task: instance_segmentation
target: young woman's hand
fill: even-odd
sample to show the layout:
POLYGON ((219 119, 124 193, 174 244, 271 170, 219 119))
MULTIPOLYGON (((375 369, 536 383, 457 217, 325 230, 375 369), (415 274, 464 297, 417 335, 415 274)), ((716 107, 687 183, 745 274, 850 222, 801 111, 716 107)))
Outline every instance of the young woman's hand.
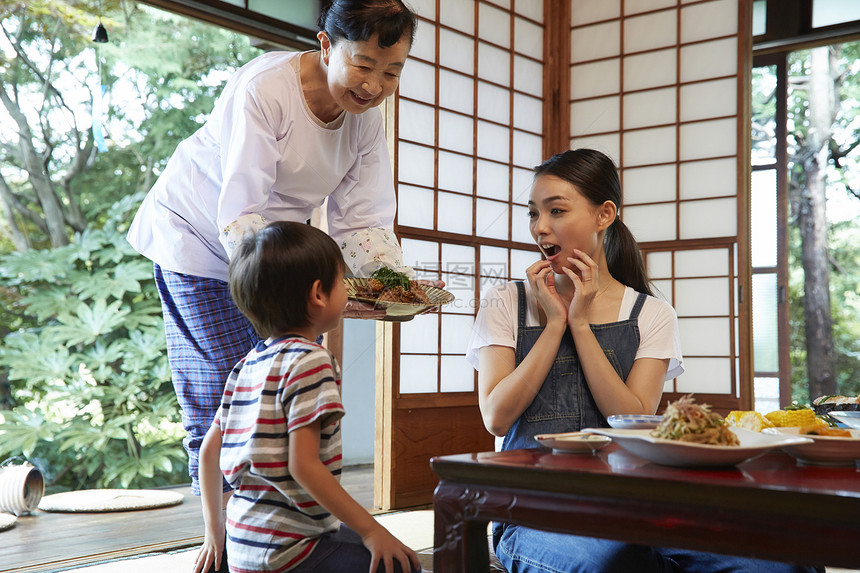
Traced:
POLYGON ((545 260, 539 260, 527 268, 526 273, 529 284, 546 316, 547 323, 559 320, 565 322, 569 313, 567 306, 555 288, 555 276, 549 262, 545 260))
POLYGON ((589 315, 592 302, 599 289, 599 277, 598 266, 585 252, 575 249, 574 256, 567 259, 571 264, 573 269, 565 267, 562 269, 574 284, 575 292, 567 316, 567 323, 572 326, 578 324, 590 325, 589 315))
POLYGON ((376 573, 380 565, 383 564, 385 573, 392 573, 394 569, 393 562, 398 561, 402 572, 421 571, 421 566, 416 553, 397 539, 383 526, 379 525, 366 535, 362 540, 364 544, 371 553, 372 557, 370 571, 369 573, 376 573))
POLYGON ((205 535, 203 544, 200 549, 194 565, 193 573, 206 573, 214 563, 216 570, 221 570, 223 566, 225 535, 224 526, 223 522, 216 525, 212 531, 207 530, 205 535))

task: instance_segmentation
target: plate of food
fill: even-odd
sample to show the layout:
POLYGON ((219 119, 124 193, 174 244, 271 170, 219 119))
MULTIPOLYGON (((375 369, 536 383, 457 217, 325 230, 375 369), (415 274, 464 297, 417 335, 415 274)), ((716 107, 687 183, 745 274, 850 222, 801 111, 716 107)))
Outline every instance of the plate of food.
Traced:
POLYGON ((812 406, 816 414, 821 415, 828 414, 832 411, 860 411, 860 396, 825 395, 817 398, 813 401, 812 406))
POLYGON ((612 415, 607 418, 610 427, 617 429, 655 429, 664 417, 660 415, 612 415))
POLYGON ((811 442, 809 437, 764 434, 739 428, 730 428, 719 414, 712 412, 707 404, 696 404, 689 395, 669 404, 660 424, 655 429, 586 429, 582 431, 609 437, 630 453, 656 464, 681 467, 714 467, 737 465, 775 448, 811 442))
POLYGON ((773 435, 783 437, 802 437, 808 439, 808 443, 790 444, 784 445, 782 449, 797 459, 798 463, 805 465, 838 466, 854 466, 860 459, 860 430, 855 429, 816 427, 793 427, 769 428, 762 430, 763 434, 773 435))
POLYGON ((860 429, 860 411, 842 411, 832 410, 828 415, 832 418, 853 429, 860 429))
POLYGON ((347 286, 347 294, 349 299, 371 304, 376 309, 382 309, 386 311, 385 321, 402 321, 411 320, 415 315, 423 313, 431 309, 451 302, 454 298, 453 294, 442 289, 412 281, 404 274, 382 267, 366 278, 354 278, 348 277, 344 279, 347 286))
POLYGON ((608 429, 607 428, 583 430, 609 437, 630 453, 656 464, 679 467, 716 467, 737 465, 754 458, 772 449, 794 444, 812 442, 807 438, 783 436, 772 436, 739 428, 730 430, 738 439, 737 445, 710 444, 672 440, 654 437, 651 430, 608 429))
POLYGON ((564 433, 556 433, 535 435, 535 439, 542 445, 551 448, 556 452, 575 453, 592 453, 598 451, 613 441, 608 437, 599 435, 580 432, 566 432, 564 433))

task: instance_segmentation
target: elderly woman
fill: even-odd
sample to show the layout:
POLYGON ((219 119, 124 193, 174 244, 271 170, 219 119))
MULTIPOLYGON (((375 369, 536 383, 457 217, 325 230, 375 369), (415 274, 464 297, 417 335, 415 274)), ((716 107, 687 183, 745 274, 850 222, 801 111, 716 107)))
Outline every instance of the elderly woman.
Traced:
MULTIPOLYGON (((362 228, 392 228, 396 207, 393 178, 378 105, 396 90, 413 40, 415 16, 400 0, 335 0, 324 7, 319 20, 319 50, 304 52, 274 52, 263 54, 240 68, 228 81, 205 125, 180 145, 138 211, 127 237, 133 247, 154 262, 155 276, 162 301, 169 358, 174 385, 182 412, 193 492, 199 495, 197 452, 218 407, 226 380, 233 367, 259 340, 250 323, 233 304, 226 279, 231 253, 246 231, 254 231, 273 221, 306 221, 327 198, 330 235, 338 242, 362 228)), ((345 317, 378 318, 380 313, 349 303, 345 317)), ((289 296, 289 285, 284 285, 285 296, 289 296)))

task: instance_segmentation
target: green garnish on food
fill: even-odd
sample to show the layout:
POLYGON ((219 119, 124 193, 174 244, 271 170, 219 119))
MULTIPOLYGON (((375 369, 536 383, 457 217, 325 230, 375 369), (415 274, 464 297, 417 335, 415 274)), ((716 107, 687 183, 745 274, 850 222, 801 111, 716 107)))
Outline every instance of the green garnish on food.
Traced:
POLYGON ((370 277, 379 281, 388 289, 392 289, 398 286, 402 287, 405 290, 409 290, 411 286, 411 282, 409 278, 406 274, 396 272, 389 268, 385 267, 381 267, 370 275, 370 277))

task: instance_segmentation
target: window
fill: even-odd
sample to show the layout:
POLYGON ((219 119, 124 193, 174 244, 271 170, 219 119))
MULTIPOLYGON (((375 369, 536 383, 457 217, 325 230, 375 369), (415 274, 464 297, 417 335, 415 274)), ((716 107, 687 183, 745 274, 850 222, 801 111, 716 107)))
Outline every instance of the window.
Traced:
MULTIPOLYGON (((860 38, 860 3, 820 0, 793 2, 790 11, 782 4, 777 11, 771 0, 761 0, 755 4, 767 4, 774 10, 754 9, 754 18, 767 19, 766 33, 756 36, 752 88, 752 175, 750 212, 752 235, 753 295, 753 335, 755 355, 755 397, 757 410, 766 412, 796 400, 804 402, 826 393, 853 392, 847 387, 857 366, 850 358, 854 342, 840 338, 845 326, 834 329, 832 349, 822 352, 828 357, 819 359, 806 343, 804 329, 808 319, 803 310, 806 273, 801 262, 802 256, 789 256, 790 244, 800 242, 801 231, 793 219, 798 210, 788 208, 794 202, 790 190, 798 185, 788 177, 793 165, 795 175, 804 174, 810 166, 800 166, 797 151, 803 124, 809 104, 803 93, 803 83, 789 82, 790 74, 797 80, 810 81, 809 49, 829 45, 838 66, 840 52, 849 54, 847 63, 852 62, 856 44, 844 43, 860 38), (832 373, 833 385, 823 388, 817 374, 825 370, 832 373)), ((822 306, 834 308, 833 313, 824 312, 825 322, 831 319, 851 323, 852 304, 844 299, 846 289, 837 285, 822 289, 835 298, 822 306)), ((859 270, 849 265, 836 274, 828 273, 836 282, 857 274, 859 270)), ((837 209, 827 207, 828 217, 857 208, 857 202, 849 200, 837 209)), ((844 149, 837 134, 828 170, 835 173, 832 157, 844 149)), ((838 183, 827 190, 827 202, 839 197, 838 183)), ((849 65, 845 74, 839 74, 831 88, 853 74, 849 65)), ((840 159, 842 166, 857 160, 847 156, 840 159)), ((753 29, 760 33, 763 26, 754 22, 753 29)))

